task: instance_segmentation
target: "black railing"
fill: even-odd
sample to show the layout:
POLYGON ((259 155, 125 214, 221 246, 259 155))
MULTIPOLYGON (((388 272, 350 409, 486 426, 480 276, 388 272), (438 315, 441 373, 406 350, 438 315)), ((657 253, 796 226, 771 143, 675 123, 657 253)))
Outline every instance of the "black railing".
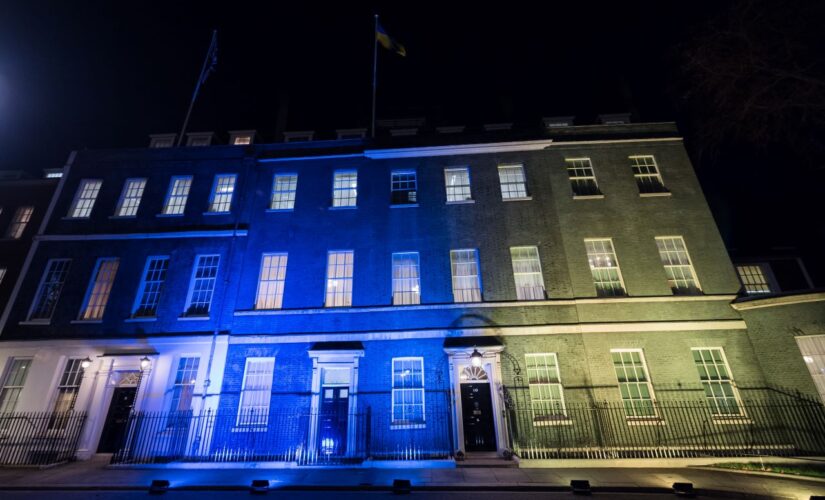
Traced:
POLYGON ((802 456, 821 455, 825 453, 825 408, 816 401, 789 398, 785 400, 745 400, 729 414, 716 414, 706 401, 671 401, 654 403, 650 417, 629 417, 627 409, 622 402, 607 402, 566 405, 562 410, 550 411, 521 406, 506 409, 507 423, 514 454, 525 459, 551 459, 680 458, 710 456, 744 456, 751 455, 802 456))
POLYGON ((292 462, 303 465, 357 463, 368 459, 387 460, 441 459, 452 456, 450 415, 445 411, 428 411, 423 422, 393 423, 390 412, 376 412, 368 408, 361 412, 345 414, 286 412, 249 412, 239 416, 235 413, 207 411, 201 414, 158 412, 138 412, 130 416, 122 445, 112 459, 112 463, 160 463, 186 461, 195 462, 230 462, 275 461, 292 462))
POLYGON ((74 459, 78 443, 86 415, 81 412, 14 412, 10 413, 0 413, 0 465, 9 466, 45 466, 61 463, 74 459))

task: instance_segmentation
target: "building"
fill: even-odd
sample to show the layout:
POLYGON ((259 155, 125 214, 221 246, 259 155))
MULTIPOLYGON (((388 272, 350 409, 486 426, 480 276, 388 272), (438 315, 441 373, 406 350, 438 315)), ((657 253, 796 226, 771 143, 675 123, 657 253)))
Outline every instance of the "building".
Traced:
MULTIPOLYGON (((543 129, 522 132, 497 123, 473 134, 462 127, 443 127, 431 138, 408 126, 373 143, 361 132, 333 140, 317 140, 311 132, 287 133, 285 143, 257 144, 255 131, 236 132, 229 145, 212 145, 213 134, 190 134, 191 147, 173 148, 174 136, 154 135, 150 149, 79 151, 66 166, 50 211, 0 323, 0 413, 41 412, 42 432, 71 428, 71 441, 41 461, 113 451, 116 462, 269 460, 308 463, 457 458, 480 451, 521 459, 732 454, 757 450, 775 454, 820 453, 825 449, 819 430, 825 421, 816 386, 792 333, 774 339, 769 327, 751 328, 740 303, 740 284, 673 123, 632 124, 622 119, 575 127, 568 119, 546 119, 543 129)), ((823 294, 805 293, 782 303, 806 310, 805 336, 823 335, 823 294)))

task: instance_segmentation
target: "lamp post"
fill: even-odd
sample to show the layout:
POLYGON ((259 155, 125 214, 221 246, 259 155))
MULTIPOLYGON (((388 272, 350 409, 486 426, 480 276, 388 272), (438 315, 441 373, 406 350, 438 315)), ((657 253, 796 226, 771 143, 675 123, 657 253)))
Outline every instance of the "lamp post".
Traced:
POLYGON ((147 357, 149 356, 144 356, 144 357, 140 359, 140 369, 143 371, 147 370, 151 365, 151 360, 147 357))
POLYGON ((472 366, 477 368, 482 366, 483 356, 477 349, 476 349, 475 348, 470 357, 471 364, 472 366))

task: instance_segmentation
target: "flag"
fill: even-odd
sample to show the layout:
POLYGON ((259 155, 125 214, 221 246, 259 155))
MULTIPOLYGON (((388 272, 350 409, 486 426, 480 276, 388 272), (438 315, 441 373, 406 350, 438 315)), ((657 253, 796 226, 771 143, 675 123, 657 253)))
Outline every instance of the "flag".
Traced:
POLYGON ((205 62, 198 85, 199 86, 204 83, 211 72, 215 71, 217 63, 218 48, 217 45, 217 33, 216 29, 213 33, 212 39, 205 60, 205 62))
POLYGON ((385 49, 390 50, 402 56, 406 56, 406 50, 404 46, 388 35, 381 24, 376 19, 376 39, 385 49))

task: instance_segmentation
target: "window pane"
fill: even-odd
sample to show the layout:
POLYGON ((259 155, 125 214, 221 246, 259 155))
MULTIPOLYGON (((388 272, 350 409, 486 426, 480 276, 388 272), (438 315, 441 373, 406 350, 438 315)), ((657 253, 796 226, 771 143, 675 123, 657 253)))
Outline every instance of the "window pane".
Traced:
POLYGON ((469 169, 465 167, 461 168, 453 168, 445 169, 445 181, 447 202, 459 202, 472 200, 470 182, 469 169))
POLYGON ((15 239, 19 239, 23 234, 27 225, 30 221, 33 213, 33 207, 29 206, 18 207, 13 216, 12 221, 8 228, 6 235, 7 238, 15 239))
POLYGON ((620 296, 625 295, 625 291, 619 265, 610 239, 604 239, 594 240, 585 240, 585 243, 589 265, 598 296, 620 296))
POLYGON ((478 302, 482 301, 481 285, 477 253, 476 249, 467 249, 465 250, 453 250, 450 252, 452 279, 452 284, 454 299, 456 303, 467 302, 478 302))
POLYGON ((276 174, 274 177, 270 208, 274 210, 290 210, 294 208, 297 186, 297 174, 276 174))
POLYGON ((10 358, 0 392, 0 414, 12 412, 15 410, 17 402, 26 380, 32 360, 28 359, 10 358))
POLYGON ((391 174, 391 204, 413 204, 417 202, 417 180, 415 171, 393 171, 391 174))
POLYGON ((247 358, 240 398, 237 421, 237 426, 267 426, 268 418, 273 380, 274 358, 247 358))
POLYGON ((357 171, 337 171, 334 173, 333 188, 333 207, 355 207, 357 202, 357 171))
POLYGON ((81 181, 70 209, 69 216, 75 218, 89 218, 102 184, 102 180, 96 179, 83 179, 81 181))
POLYGON ((115 214, 122 217, 135 216, 139 207, 142 196, 145 188, 146 182, 145 178, 139 179, 127 179, 124 186, 115 214))
POLYGON ((664 267, 668 282, 674 294, 681 295, 701 293, 701 289, 696 279, 691 261, 683 239, 680 237, 657 237, 656 241, 662 263, 664 267))
POLYGON ((736 396, 736 390, 721 349, 717 348, 692 349, 694 361, 711 411, 714 415, 732 415, 739 416, 743 413, 736 396))
POLYGON ((167 423, 167 427, 174 427, 178 424, 184 423, 178 417, 182 413, 191 411, 191 404, 198 373, 199 361, 199 357, 182 357, 179 361, 171 393, 171 399, 169 409, 170 413, 167 423))
POLYGON ((277 309, 281 308, 283 297, 288 255, 284 253, 282 254, 264 254, 262 258, 255 309, 277 309))
POLYGON ((640 193, 659 193, 668 191, 664 185, 656 163, 654 157, 649 156, 630 156, 629 158, 634 176, 640 193))
POLYGON ((353 264, 354 255, 353 251, 339 251, 337 252, 328 252, 328 258, 326 292, 325 307, 334 307, 351 306, 352 302, 353 264))
POLYGON ((396 425, 413 424, 423 424, 425 420, 424 405, 424 395, 423 358, 392 358, 392 423, 396 425))
POLYGON ((197 259, 190 287, 189 298, 185 313, 187 315, 208 315, 210 310, 212 297, 214 292, 220 256, 218 255, 200 255, 197 259))
POLYGON ((53 259, 48 262, 35 297, 31 311, 29 315, 29 320, 50 320, 53 313, 62 290, 69 268, 71 261, 70 259, 53 259))
POLYGON ((545 289, 539 258, 538 248, 534 246, 530 247, 511 247, 510 251, 512 263, 517 296, 517 300, 543 300, 546 298, 545 289))
POLYGON ((620 394, 624 405, 626 417, 653 417, 657 415, 652 398, 652 392, 647 374, 647 370, 640 351, 611 351, 615 371, 619 385, 620 394))
POLYGON ((208 209, 209 212, 229 212, 230 210, 237 176, 234 174, 224 174, 215 176, 214 186, 208 209))
POLYGON ((119 258, 105 258, 103 259, 98 259, 96 269, 88 290, 85 304, 81 314, 80 319, 85 320, 97 320, 102 319, 110 294, 111 290, 119 265, 119 258))
POLYGON ((555 352, 545 354, 525 354, 528 382, 534 421, 549 421, 567 417, 563 395, 563 390, 560 380, 557 358, 555 352))
POLYGON ((169 263, 169 258, 164 256, 159 257, 148 257, 142 281, 139 286, 135 308, 133 312, 133 317, 152 317, 156 316, 161 292, 165 281, 169 263))
POLYGON ((415 252, 409 252, 405 253, 392 253, 392 279, 393 301, 393 305, 399 305, 420 304, 420 298, 419 254, 415 252))
POLYGON ((527 198, 526 181, 522 165, 513 165, 511 166, 499 166, 498 168, 502 198, 503 200, 512 199, 527 198))
POLYGON ((757 264, 750 265, 737 265, 736 269, 745 291, 748 295, 764 294, 773 293, 762 266, 757 264))
POLYGON ((591 162, 589 158, 582 158, 580 159, 569 159, 565 160, 567 165, 567 170, 571 183, 574 196, 592 196, 601 194, 597 184, 595 174, 591 162))
POLYGON ((178 176, 172 178, 166 200, 164 205, 163 214, 170 215, 180 215, 184 213, 185 207, 192 182, 192 176, 178 176))

